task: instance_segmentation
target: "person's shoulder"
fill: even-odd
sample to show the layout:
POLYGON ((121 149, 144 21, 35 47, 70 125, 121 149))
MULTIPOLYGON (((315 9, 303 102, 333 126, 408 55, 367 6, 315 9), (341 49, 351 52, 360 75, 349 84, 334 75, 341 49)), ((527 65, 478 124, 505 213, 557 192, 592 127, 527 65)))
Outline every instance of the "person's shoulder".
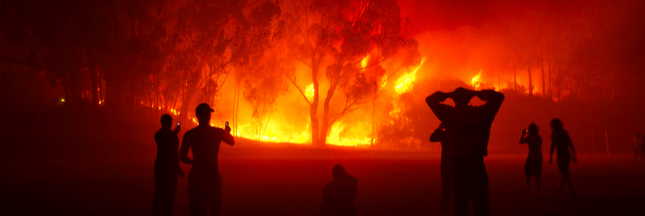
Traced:
POLYGON ((184 133, 184 137, 188 137, 187 136, 189 137, 193 135, 195 132, 196 134, 196 132, 198 128, 196 127, 194 128, 193 128, 189 130, 184 133))

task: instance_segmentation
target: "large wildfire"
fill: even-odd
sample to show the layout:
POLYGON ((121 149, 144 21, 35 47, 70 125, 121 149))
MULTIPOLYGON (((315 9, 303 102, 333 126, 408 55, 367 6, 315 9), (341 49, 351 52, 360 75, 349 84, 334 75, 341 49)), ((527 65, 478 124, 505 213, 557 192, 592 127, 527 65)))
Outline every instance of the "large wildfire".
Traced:
POLYGON ((617 67, 631 59, 624 53, 644 35, 633 30, 631 19, 639 14, 642 3, 627 0, 615 3, 576 1, 569 4, 505 3, 455 5, 441 1, 352 0, 348 1, 219 1, 207 4, 201 1, 183 0, 170 2, 158 1, 136 4, 126 1, 109 6, 83 9, 93 15, 95 24, 69 22, 56 33, 39 22, 58 19, 58 14, 67 14, 69 20, 85 20, 74 13, 53 13, 37 8, 23 14, 51 14, 50 19, 22 20, 29 27, 22 33, 34 38, 31 47, 46 47, 28 59, 53 77, 52 85, 60 83, 66 86, 56 102, 60 105, 88 101, 97 106, 116 107, 120 110, 148 110, 151 116, 167 113, 173 115, 188 129, 197 123, 193 108, 200 103, 210 103, 215 109, 210 125, 222 128, 229 121, 234 136, 268 143, 325 144, 345 146, 383 146, 396 141, 395 147, 418 148, 438 122, 422 100, 434 91, 450 91, 460 86, 478 90, 493 89, 517 98, 539 98, 545 105, 566 101, 613 100, 619 90, 618 79, 628 80, 627 69, 617 67), (87 41, 74 39, 76 35, 89 35, 87 41))

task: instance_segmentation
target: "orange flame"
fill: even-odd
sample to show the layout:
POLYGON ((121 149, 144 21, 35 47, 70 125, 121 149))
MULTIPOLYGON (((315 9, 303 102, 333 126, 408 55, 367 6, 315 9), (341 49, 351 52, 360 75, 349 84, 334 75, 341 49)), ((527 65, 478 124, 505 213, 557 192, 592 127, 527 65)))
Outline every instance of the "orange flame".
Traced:
POLYGON ((399 95, 400 95, 411 90, 412 90, 413 84, 415 80, 416 82, 416 75, 418 71, 424 63, 426 59, 425 57, 424 57, 416 68, 411 71, 410 73, 402 75, 397 81, 396 83, 395 90, 398 96, 399 95))

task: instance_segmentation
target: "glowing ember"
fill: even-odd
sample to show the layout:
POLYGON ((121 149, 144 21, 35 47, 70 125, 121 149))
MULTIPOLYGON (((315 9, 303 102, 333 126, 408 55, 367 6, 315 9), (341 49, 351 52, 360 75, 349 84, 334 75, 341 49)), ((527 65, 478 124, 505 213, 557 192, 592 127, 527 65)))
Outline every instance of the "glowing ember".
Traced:
POLYGON ((397 94, 398 95, 402 94, 411 90, 412 90, 413 84, 416 79, 416 75, 418 71, 424 63, 426 59, 425 57, 424 57, 416 68, 409 73, 401 76, 397 81, 396 83, 395 90, 397 94))
POLYGON ((471 86, 472 86, 476 89, 474 90, 478 90, 481 83, 480 77, 481 77, 482 70, 480 70, 478 74, 479 75, 474 76, 471 80, 471 86))

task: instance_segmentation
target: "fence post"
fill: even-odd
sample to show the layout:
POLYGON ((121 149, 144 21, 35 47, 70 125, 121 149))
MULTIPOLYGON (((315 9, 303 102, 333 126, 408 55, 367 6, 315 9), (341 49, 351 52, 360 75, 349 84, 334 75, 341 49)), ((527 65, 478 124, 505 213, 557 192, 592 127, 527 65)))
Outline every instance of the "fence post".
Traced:
POLYGON ((596 153, 595 142, 593 131, 594 130, 591 130, 592 144, 593 148, 593 152, 594 154, 596 153))
POLYGON ((607 151, 607 155, 609 155, 609 148, 607 135, 607 131, 605 129, 604 133, 605 131, 605 138, 607 151))

